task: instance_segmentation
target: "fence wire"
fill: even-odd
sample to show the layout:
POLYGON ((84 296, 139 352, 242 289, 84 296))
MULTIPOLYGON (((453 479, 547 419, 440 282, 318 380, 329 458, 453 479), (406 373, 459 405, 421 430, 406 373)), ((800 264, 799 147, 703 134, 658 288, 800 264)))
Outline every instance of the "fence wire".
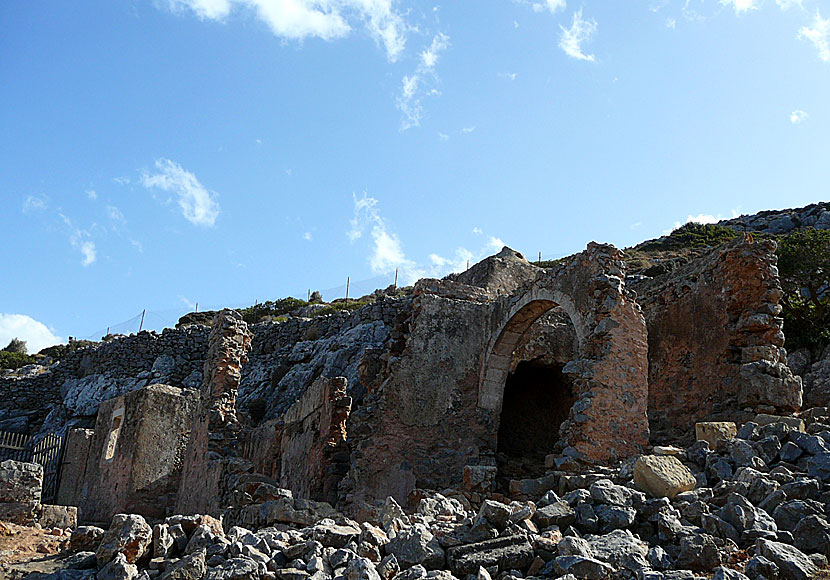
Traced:
MULTIPOLYGON (((378 289, 384 289, 393 284, 395 280, 395 273, 375 276, 357 281, 349 279, 340 285, 323 289, 315 288, 299 289, 284 296, 256 296, 245 302, 230 303, 198 303, 198 311, 220 310, 224 308, 241 309, 263 302, 282 298, 289 296, 304 300, 308 298, 311 292, 320 291, 324 301, 329 302, 336 299, 346 297, 347 286, 349 299, 356 299, 372 293, 378 289)), ((84 336, 75 338, 96 341, 108 334, 126 334, 137 333, 140 329, 160 331, 165 328, 173 328, 182 316, 194 311, 193 307, 183 304, 181 306, 162 309, 149 309, 142 311, 121 322, 115 323, 84 336)), ((556 260, 568 255, 561 252, 537 252, 529 255, 524 253, 526 259, 533 263, 556 260)))

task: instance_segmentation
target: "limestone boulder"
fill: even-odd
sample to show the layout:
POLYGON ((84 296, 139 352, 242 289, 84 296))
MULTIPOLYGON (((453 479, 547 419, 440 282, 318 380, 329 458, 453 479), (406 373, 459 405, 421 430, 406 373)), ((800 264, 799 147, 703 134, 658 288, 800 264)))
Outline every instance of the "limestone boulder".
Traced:
POLYGON ((695 424, 696 441, 707 441, 711 450, 718 450, 723 448, 727 441, 737 436, 737 425, 733 422, 699 422, 695 424))
POLYGON ((129 562, 123 553, 118 553, 114 555, 113 559, 99 570, 96 577, 99 580, 132 580, 138 577, 139 573, 138 569, 134 564, 129 562))
POLYGON ((0 503, 36 503, 40 502, 43 483, 43 468, 40 464, 19 462, 12 460, 0 461, 0 503))
POLYGON ((129 564, 133 564, 149 552, 152 542, 152 529, 147 523, 142 516, 134 514, 116 514, 109 529, 104 534, 96 553, 96 557, 100 567, 107 564, 118 554, 123 554, 129 564))
POLYGON ((634 481, 635 485, 653 497, 667 497, 672 499, 679 493, 694 490, 696 483, 696 479, 690 470, 675 457, 671 456, 659 456, 651 455, 639 457, 634 466, 634 481))
POLYGON ((103 529, 95 526, 81 526, 73 530, 70 539, 70 550, 74 552, 89 551, 96 551, 105 532, 103 529))
POLYGON ((421 524, 416 524, 400 531, 386 546, 387 553, 394 554, 401 566, 405 568, 419 564, 430 570, 438 569, 443 565, 445 558, 444 552, 437 538, 431 533, 427 527, 421 524))
POLYGON ((818 571, 817 567, 808 556, 793 546, 783 543, 760 539, 756 543, 756 552, 760 555, 777 565, 780 577, 784 580, 806 580, 815 576, 818 571))

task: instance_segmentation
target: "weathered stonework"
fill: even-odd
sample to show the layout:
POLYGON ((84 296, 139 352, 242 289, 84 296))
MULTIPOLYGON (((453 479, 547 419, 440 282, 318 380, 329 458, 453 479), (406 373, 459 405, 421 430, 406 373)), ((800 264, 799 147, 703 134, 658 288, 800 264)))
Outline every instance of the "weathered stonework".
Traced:
POLYGON ((177 506, 177 513, 199 513, 216 514, 223 507, 232 504, 232 492, 228 479, 234 473, 247 470, 247 466, 242 466, 237 462, 240 425, 237 418, 236 405, 242 365, 246 362, 251 343, 251 337, 246 324, 238 313, 224 309, 214 320, 209 337, 209 346, 203 371, 204 379, 201 392, 199 411, 194 421, 182 472, 182 481, 177 506))
POLYGON ((646 411, 647 387, 646 327, 638 307, 625 290, 622 254, 612 246, 591 244, 588 249, 550 270, 541 270, 526 263, 512 265, 513 283, 501 275, 490 288, 488 273, 467 275, 483 287, 465 286, 463 274, 454 280, 421 280, 416 286, 416 295, 404 351, 390 363, 384 383, 353 413, 349 429, 354 466, 343 486, 349 501, 361 502, 390 494, 403 502, 414 486, 440 489, 460 482, 464 466, 490 462, 496 450, 504 386, 513 362, 513 353, 535 321, 557 306, 567 313, 573 325, 578 343, 578 357, 566 365, 565 372, 573 377, 577 399, 561 429, 564 452, 584 460, 602 461, 634 454, 648 442, 646 411))
POLYGON ((80 429, 70 433, 65 460, 68 472, 59 489, 59 503, 78 506, 82 520, 107 521, 116 513, 138 512, 153 517, 164 517, 175 504, 181 476, 183 454, 190 434, 190 425, 197 410, 197 398, 194 393, 166 385, 154 385, 102 402, 93 434, 80 429))
POLYGON ((755 241, 749 237, 732 241, 668 275, 635 284, 648 328, 649 388, 649 415, 652 431, 669 437, 678 433, 689 434, 695 422, 708 419, 740 420, 741 410, 746 407, 784 411, 797 410, 801 404, 801 381, 791 373, 785 362, 783 324, 779 302, 782 293, 777 276, 775 246, 771 241, 755 241))

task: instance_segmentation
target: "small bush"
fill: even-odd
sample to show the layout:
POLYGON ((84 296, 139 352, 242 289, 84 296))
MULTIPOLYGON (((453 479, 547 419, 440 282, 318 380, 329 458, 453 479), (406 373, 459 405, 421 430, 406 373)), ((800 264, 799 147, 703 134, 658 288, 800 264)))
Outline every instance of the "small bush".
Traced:
POLYGON ((779 238, 778 253, 778 264, 780 281, 784 292, 781 302, 785 324, 786 345, 789 350, 806 347, 818 355, 830 342, 830 231, 822 230, 804 229, 779 238))
POLYGON ((20 354, 27 355, 27 342, 16 337, 11 339, 10 343, 3 349, 3 352, 15 353, 20 354))
POLYGON ((36 358, 27 354, 15 352, 4 351, 0 351, 0 369, 17 369, 36 362, 36 358))
POLYGON ((310 315, 313 317, 330 314, 340 311, 353 311, 358 310, 371 303, 371 301, 360 301, 338 302, 330 304, 322 308, 316 310, 310 315))
POLYGON ((731 228, 715 224, 704 224, 689 222, 674 230, 667 236, 642 243, 636 249, 642 251, 661 251, 712 246, 717 246, 742 234, 731 228))
POLYGON ((307 306, 309 302, 291 297, 287 297, 274 301, 268 301, 240 310, 239 311, 245 321, 249 324, 254 324, 268 318, 277 318, 301 307, 307 306))

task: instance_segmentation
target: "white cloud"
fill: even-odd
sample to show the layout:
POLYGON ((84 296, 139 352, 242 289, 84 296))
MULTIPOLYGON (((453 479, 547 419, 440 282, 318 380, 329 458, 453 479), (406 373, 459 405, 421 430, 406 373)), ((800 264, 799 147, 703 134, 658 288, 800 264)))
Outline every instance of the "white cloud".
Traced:
MULTIPOLYGON (((128 185, 131 181, 129 177, 124 176, 121 176, 113 178, 113 182, 120 185, 128 185)), ((94 195, 93 199, 97 198, 97 195, 94 195)), ((92 193, 95 194, 94 190, 92 193)), ((87 192, 88 194, 89 196, 89 192, 87 192)))
POLYGON ((797 37, 812 42, 819 52, 820 59, 825 62, 830 62, 830 19, 823 19, 820 14, 818 8, 811 27, 805 26, 800 29, 797 37))
POLYGON ((13 338, 18 338, 27 342, 27 349, 30 354, 36 353, 44 348, 64 342, 62 338, 56 335, 44 324, 26 315, 7 313, 0 313, 0 348, 4 348, 13 338))
POLYGON ((796 6, 797 7, 803 9, 802 0, 776 0, 776 4, 784 11, 789 10, 789 8, 796 6))
POLYGON ((474 125, 475 126, 466 127, 461 129, 461 132, 465 134, 469 134, 475 131, 477 127, 474 125))
POLYGON ((81 253, 82 257, 81 263, 85 268, 96 262, 97 257, 96 247, 94 241, 92 241, 90 231, 77 228, 65 214, 58 213, 62 220, 69 230, 69 239, 70 245, 81 253))
POLYGON ((666 19, 665 27, 671 29, 675 29, 676 27, 676 19, 670 17, 666 19))
POLYGON ((511 81, 515 81, 517 77, 517 73, 498 73, 498 77, 511 81))
POLYGON ((216 195, 209 192, 198 180, 194 174, 187 171, 178 164, 168 159, 160 159, 155 162, 156 169, 160 172, 154 175, 144 174, 141 181, 145 188, 151 189, 156 188, 173 193, 177 196, 177 201, 184 217, 194 225, 210 227, 214 226, 220 210, 219 206, 215 199, 216 195))
POLYGON ((401 131, 411 128, 419 126, 423 114, 422 97, 427 96, 435 96, 441 93, 433 85, 438 81, 434 71, 441 53, 449 47, 449 37, 445 34, 439 32, 433 39, 429 47, 420 53, 418 66, 412 75, 405 75, 402 80, 401 92, 397 99, 397 108, 402 112, 401 131))
POLYGON ((178 295, 179 300, 184 304, 191 310, 195 310, 196 306, 196 302, 190 300, 186 297, 182 295, 178 295))
POLYGON ((582 44, 589 42, 597 30, 598 24, 594 19, 584 20, 582 16, 582 10, 581 8, 573 14, 573 21, 570 28, 566 28, 560 25, 561 32, 559 46, 567 55, 575 59, 593 62, 596 60, 594 54, 584 54, 582 44))
MULTIPOLYGON (((716 216, 709 214, 701 214, 695 215, 688 215, 685 222, 676 221, 672 229, 676 229, 687 223, 692 222, 702 224, 713 224, 725 219, 720 213, 716 216)), ((731 211, 731 218, 739 217, 740 213, 737 209, 733 208, 731 211)), ((670 233, 671 229, 663 232, 666 234, 670 233)))
POLYGON ((98 196, 97 192, 92 189, 88 189, 85 193, 88 199, 89 199, 93 201, 97 200, 98 196))
POLYGON ((450 137, 449 135, 442 132, 439 132, 438 134, 439 140, 447 142, 445 141, 447 141, 451 138, 450 137))
POLYGON ((311 241, 313 240, 313 236, 311 232, 307 231, 303 233, 302 238, 303 240, 307 241, 311 241))
POLYGON ((790 120, 792 124, 800 124, 808 118, 808 114, 802 110, 794 110, 790 115, 790 120))
POLYGON ((566 0, 545 0, 542 2, 534 2, 532 5, 533 10, 536 12, 542 12, 547 11, 554 15, 558 10, 564 10, 566 7, 566 0))
POLYGON ((116 207, 109 204, 106 208, 106 213, 108 218, 112 221, 118 224, 122 225, 126 224, 126 220, 124 214, 116 207))
POLYGON ((472 229, 472 233, 475 234, 480 235, 483 233, 482 229, 476 226, 472 229))
POLYGON ((285 39, 300 41, 306 38, 318 38, 328 41, 348 36, 356 25, 364 27, 376 42, 383 45, 388 59, 394 62, 404 50, 408 26, 401 16, 393 8, 394 0, 166 0, 170 11, 179 12, 190 9, 201 20, 225 21, 236 8, 253 11, 270 29, 275 36, 285 39))
POLYGON ((32 196, 30 195, 25 198, 22 205, 22 209, 23 213, 28 213, 34 211, 41 211, 46 210, 48 206, 45 198, 38 196, 32 196))
MULTIPOLYGON (((373 273, 377 275, 391 275, 397 268, 399 279, 402 284, 408 285, 423 277, 441 277, 452 272, 462 272, 468 264, 501 250, 505 243, 497 237, 490 236, 482 249, 476 254, 463 247, 457 248, 450 259, 435 253, 428 254, 428 264, 420 264, 407 257, 403 249, 403 245, 397 234, 389 230, 386 222, 379 213, 377 198, 369 197, 364 191, 362 197, 353 196, 354 212, 347 235, 352 243, 363 236, 364 231, 368 231, 371 237, 369 263, 373 273)), ((474 233, 481 233, 480 228, 474 228, 474 233)))
POLYGON ((720 0, 720 4, 724 6, 731 6, 737 15, 741 15, 751 10, 757 10, 759 7, 759 0, 720 0))
POLYGON ((488 241, 488 247, 495 252, 501 251, 506 245, 500 238, 491 236, 488 241))

